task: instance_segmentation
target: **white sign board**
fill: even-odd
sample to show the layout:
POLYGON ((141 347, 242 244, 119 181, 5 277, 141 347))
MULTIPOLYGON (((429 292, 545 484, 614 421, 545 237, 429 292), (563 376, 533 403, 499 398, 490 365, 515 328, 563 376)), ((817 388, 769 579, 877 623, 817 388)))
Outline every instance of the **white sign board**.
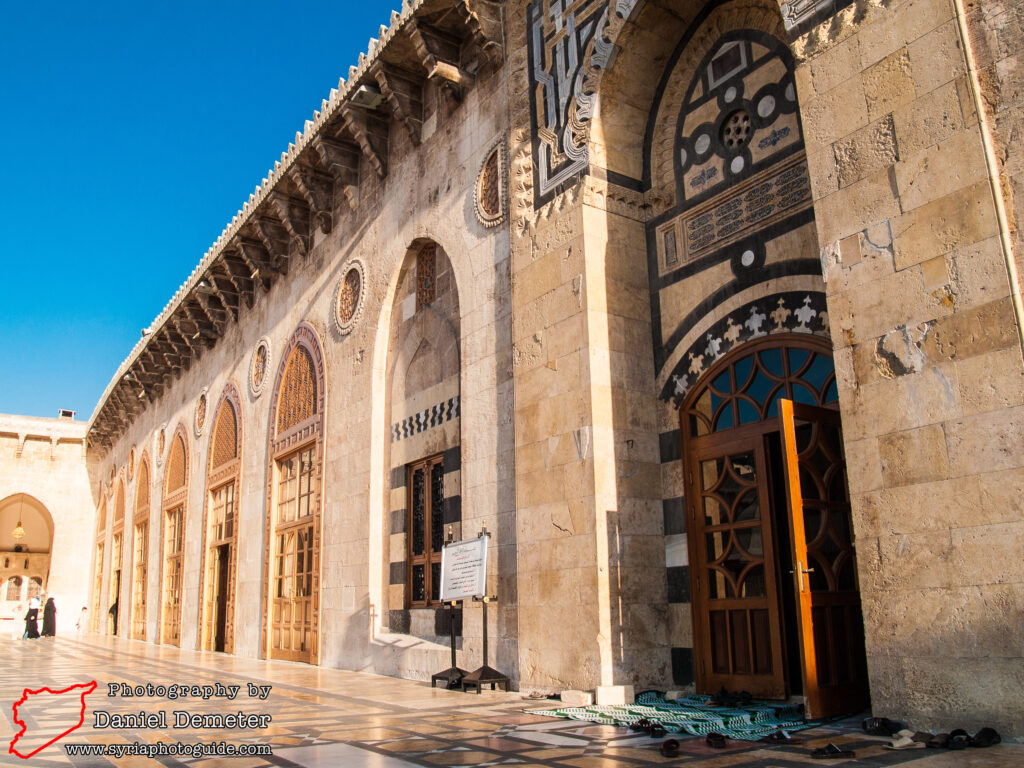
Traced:
POLYGON ((473 597, 486 595, 486 560, 488 535, 445 545, 442 551, 440 600, 445 601, 468 599, 473 597))

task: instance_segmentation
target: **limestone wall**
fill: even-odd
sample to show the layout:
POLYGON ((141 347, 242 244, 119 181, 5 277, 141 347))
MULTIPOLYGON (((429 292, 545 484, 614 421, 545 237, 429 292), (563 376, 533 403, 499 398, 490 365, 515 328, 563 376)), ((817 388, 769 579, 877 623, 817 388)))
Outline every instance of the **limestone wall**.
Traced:
MULTIPOLYGON (((512 493, 512 458, 507 434, 511 411, 508 231, 485 226, 474 213, 474 189, 483 163, 504 133, 505 95, 501 69, 484 71, 459 105, 446 101, 439 86, 427 90, 421 146, 414 147, 398 123, 392 128, 387 178, 379 180, 371 166, 362 167, 356 198, 338 193, 334 201, 335 224, 329 236, 317 232, 309 256, 293 260, 287 272, 228 328, 223 336, 131 424, 110 451, 96 452, 93 485, 108 487, 111 470, 119 476, 132 454, 137 463, 145 450, 152 463, 147 638, 157 637, 160 599, 160 503, 172 434, 182 424, 187 435, 188 469, 182 647, 195 648, 199 640, 202 529, 214 405, 229 381, 239 390, 242 446, 238 503, 239 548, 235 619, 235 653, 251 657, 264 655, 261 643, 269 425, 273 385, 283 351, 300 321, 310 323, 319 338, 326 366, 323 457, 320 663, 422 677, 447 666, 444 648, 388 637, 381 618, 388 609, 389 568, 387 538, 391 532, 391 473, 386 450, 391 433, 385 397, 390 324, 402 265, 414 241, 435 241, 451 263, 449 278, 458 289, 458 383, 461 390, 461 498, 466 529, 476 531, 484 519, 493 533, 492 584, 505 604, 491 629, 491 664, 515 674, 515 575, 512 493), (361 298, 345 323, 336 319, 343 280, 357 261, 362 269, 361 298), (251 386, 255 349, 263 339, 269 347, 262 387, 251 386), (197 401, 206 391, 209 412, 201 429, 196 422, 197 401)), ((474 668, 480 664, 480 607, 466 608, 463 666, 474 668)), ((138 489, 127 480, 127 506, 133 510, 138 489)), ((131 605, 126 579, 121 606, 131 605)), ((133 552, 128 526, 124 551, 133 552)))
MULTIPOLYGON (((796 42, 797 73, 836 354, 860 571, 874 713, 909 720, 917 728, 978 727, 987 723, 1012 734, 1024 731, 1018 621, 1024 590, 1020 550, 1024 480, 1024 371, 993 194, 954 6, 950 0, 906 0, 902 2, 857 4, 796 42)), ((983 5, 985 20, 1003 51, 995 69, 1012 82, 1011 25, 995 24, 994 6, 983 5)))
POLYGON ((89 502, 91 496, 85 460, 85 423, 69 420, 0 415, 0 507, 4 508, 4 530, 0 532, 0 558, 10 558, 10 567, 4 567, 0 581, 16 573, 42 577, 47 596, 52 596, 57 607, 57 629, 59 633, 73 632, 81 607, 88 605, 88 584, 84 577, 89 571, 92 550, 88 545, 95 523, 95 510, 89 502), (52 518, 53 530, 52 546, 48 541, 49 556, 43 556, 32 535, 19 542, 28 546, 29 554, 20 558, 13 551, 16 541, 11 538, 14 522, 8 530, 7 521, 18 510, 4 501, 18 494, 28 495, 26 507, 40 506, 52 518), (25 558, 30 561, 27 569, 21 565, 25 558))

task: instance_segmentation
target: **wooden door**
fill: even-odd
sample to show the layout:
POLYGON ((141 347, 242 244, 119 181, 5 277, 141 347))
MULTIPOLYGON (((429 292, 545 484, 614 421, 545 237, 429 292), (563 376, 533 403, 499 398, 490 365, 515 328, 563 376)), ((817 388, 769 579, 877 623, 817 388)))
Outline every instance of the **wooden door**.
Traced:
POLYGON ((148 522, 143 522, 135 525, 134 540, 134 574, 132 590, 132 639, 145 640, 146 634, 146 594, 148 586, 148 522))
POLYGON ((863 624, 839 413, 835 410, 799 404, 785 399, 780 402, 780 420, 794 567, 793 586, 797 593, 798 633, 807 716, 826 717, 860 711, 868 706, 869 698, 863 624))
POLYGON ((749 430, 746 437, 722 434, 691 443, 688 472, 689 497, 697 502, 691 506, 689 543, 694 587, 694 635, 699 691, 744 690, 757 697, 782 698, 786 693, 774 557, 774 547, 763 436, 749 430))
POLYGON ((277 553, 271 607, 271 658, 308 662, 312 661, 313 622, 315 607, 313 591, 313 525, 305 524, 279 531, 277 538, 277 553))

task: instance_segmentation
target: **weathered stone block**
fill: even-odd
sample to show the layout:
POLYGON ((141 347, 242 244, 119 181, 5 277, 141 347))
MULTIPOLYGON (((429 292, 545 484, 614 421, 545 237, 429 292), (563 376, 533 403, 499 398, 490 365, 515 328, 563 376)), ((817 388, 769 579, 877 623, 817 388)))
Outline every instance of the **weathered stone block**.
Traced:
POLYGON ((995 215, 990 188, 987 181, 980 181, 972 185, 938 198, 907 213, 894 223, 895 249, 895 265, 898 270, 928 260, 955 248, 978 242, 997 234, 995 215))
POLYGON ((946 444, 942 428, 938 424, 891 434, 879 438, 879 453, 882 463, 883 487, 891 487, 944 479, 948 475, 950 468, 950 461, 946 451, 946 444))
POLYGON ((1021 447, 1024 443, 1024 405, 1012 408, 978 414, 946 425, 945 430, 948 451, 949 471, 953 477, 966 476, 977 473, 1018 467, 1021 463, 1021 447))
POLYGON ((611 685, 607 686, 598 686, 595 691, 596 695, 596 702, 598 706, 604 706, 627 705, 634 703, 635 698, 633 686, 629 685, 611 685))
POLYGON ((563 705, 570 707, 582 707, 591 706, 594 701, 593 693, 574 689, 561 690, 560 698, 563 705))
POLYGON ((867 117, 872 123, 896 108, 912 101, 914 97, 914 80, 911 73, 910 58, 906 50, 898 50, 863 71, 863 87, 866 100, 867 117))

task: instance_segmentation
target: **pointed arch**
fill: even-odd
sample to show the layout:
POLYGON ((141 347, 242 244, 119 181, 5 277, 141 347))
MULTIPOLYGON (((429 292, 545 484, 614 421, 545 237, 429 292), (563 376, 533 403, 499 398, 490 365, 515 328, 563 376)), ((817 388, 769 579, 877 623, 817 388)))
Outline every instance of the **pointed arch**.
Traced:
POLYGON ((238 527, 237 500, 240 478, 242 435, 241 399, 238 388, 228 381, 221 394, 215 412, 215 419, 210 441, 206 486, 201 565, 200 648, 231 653, 234 648, 234 613, 237 572, 238 527))
POLYGON ((174 432, 165 470, 161 508, 162 512, 161 559, 160 642, 180 646, 182 589, 184 565, 184 535, 187 519, 188 470, 189 464, 188 433, 184 423, 179 423, 174 432))
POLYGON ((440 562, 444 528, 450 525, 457 538, 461 529, 461 425, 461 322, 460 297, 452 261, 439 244, 425 237, 412 241, 399 270, 393 306, 415 308, 415 312, 391 311, 386 369, 387 422, 392 434, 387 447, 388 508, 399 513, 391 516, 387 529, 380 532, 389 583, 381 598, 391 629, 407 633, 412 625, 410 610, 430 610, 439 606, 440 562))
POLYGON ((303 322, 297 327, 283 353, 274 384, 269 422, 268 480, 264 562, 262 655, 266 657, 318 663, 320 655, 321 511, 321 492, 324 452, 325 376, 322 346, 318 334, 310 324, 303 322))
POLYGON ((131 620, 131 629, 130 638, 138 640, 145 640, 148 615, 148 583, 149 571, 148 566, 150 546, 151 484, 150 461, 148 451, 143 451, 136 473, 135 503, 133 517, 133 547, 130 600, 131 620))

